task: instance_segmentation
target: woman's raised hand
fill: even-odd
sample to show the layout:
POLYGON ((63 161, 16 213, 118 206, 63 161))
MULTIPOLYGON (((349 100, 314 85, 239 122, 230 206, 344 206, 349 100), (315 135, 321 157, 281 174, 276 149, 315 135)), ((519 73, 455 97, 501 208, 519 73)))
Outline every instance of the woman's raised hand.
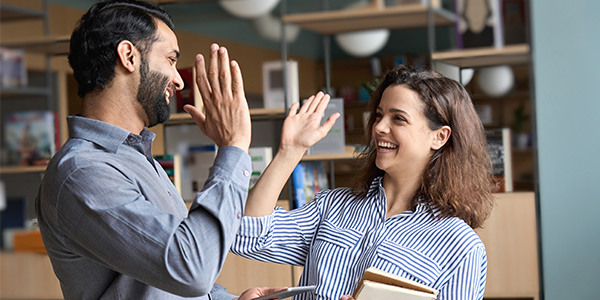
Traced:
POLYGON ((326 136, 340 115, 339 113, 332 114, 322 125, 321 121, 325 110, 330 100, 330 96, 320 92, 312 96, 298 109, 299 103, 293 104, 283 125, 282 132, 280 150, 299 152, 304 153, 310 147, 326 136))

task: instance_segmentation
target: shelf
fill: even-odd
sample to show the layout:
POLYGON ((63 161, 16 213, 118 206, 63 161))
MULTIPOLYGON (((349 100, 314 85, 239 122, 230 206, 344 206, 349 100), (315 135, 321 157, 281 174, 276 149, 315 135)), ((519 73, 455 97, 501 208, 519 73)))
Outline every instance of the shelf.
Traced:
POLYGON ((47 166, 46 165, 43 165, 39 166, 0 166, 0 174, 10 174, 29 173, 45 172, 47 166))
POLYGON ((52 55, 66 55, 69 53, 70 35, 62 35, 60 36, 48 36, 28 37, 22 38, 5 41, 4 40, 0 46, 4 47, 13 48, 18 48, 28 52, 34 52, 47 54, 52 55))
POLYGON ((151 2, 158 4, 170 4, 183 3, 196 2, 200 2, 215 1, 213 0, 148 0, 151 2))
POLYGON ((435 53, 432 54, 432 60, 436 61, 440 61, 463 68, 472 67, 479 67, 495 65, 508 64, 512 65, 519 64, 525 64, 529 62, 530 58, 530 47, 526 44, 520 44, 516 45, 508 45, 502 48, 496 48, 492 47, 486 48, 477 48, 435 53))
MULTIPOLYGON (((281 108, 272 109, 268 108, 257 108, 255 109, 250 109, 250 115, 253 120, 268 120, 285 119, 285 109, 281 108)), ((170 119, 164 124, 166 125, 189 124, 194 124, 194 121, 188 113, 176 113, 171 115, 170 119)))
POLYGON ((31 19, 43 19, 45 16, 44 12, 38 10, 30 9, 18 6, 14 6, 9 4, 4 4, 0 3, 0 19, 2 22, 9 21, 17 21, 31 19))
POLYGON ((345 146, 345 152, 341 153, 332 153, 320 154, 304 155, 301 161, 313 161, 334 160, 349 160, 356 159, 358 155, 359 154, 354 151, 355 148, 352 146, 345 146))
POLYGON ((46 96, 51 93, 51 89, 44 87, 1 87, 0 95, 3 100, 7 98, 27 97, 34 96, 46 96))
MULTIPOLYGON (((293 23, 298 25, 303 28, 322 34, 334 34, 344 32, 383 28, 393 29, 424 28, 428 26, 428 6, 420 4, 404 4, 379 8, 375 6, 366 8, 347 10, 327 11, 284 15, 281 20, 285 23, 293 23)), ((442 9, 433 9, 434 18, 436 26, 454 25, 455 20, 455 16, 452 12, 442 9)))

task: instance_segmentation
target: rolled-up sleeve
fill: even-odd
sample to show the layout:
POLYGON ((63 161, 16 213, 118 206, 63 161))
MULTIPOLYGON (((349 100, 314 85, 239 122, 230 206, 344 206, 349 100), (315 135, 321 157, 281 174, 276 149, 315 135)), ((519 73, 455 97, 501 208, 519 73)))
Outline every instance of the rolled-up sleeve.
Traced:
POLYGON ((231 252, 244 257, 261 261, 295 265, 304 265, 312 238, 319 222, 320 217, 317 201, 311 201, 300 208, 288 212, 277 206, 271 215, 259 217, 252 217, 244 216, 241 225, 234 242, 231 248, 231 252))

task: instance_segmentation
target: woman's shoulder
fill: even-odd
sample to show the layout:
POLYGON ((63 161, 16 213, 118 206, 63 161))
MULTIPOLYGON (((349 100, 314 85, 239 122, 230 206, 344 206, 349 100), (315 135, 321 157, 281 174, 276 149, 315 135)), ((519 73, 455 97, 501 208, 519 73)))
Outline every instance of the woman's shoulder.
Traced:
POLYGON ((428 206, 424 204, 419 204, 417 210, 421 208, 421 213, 427 215, 423 221, 422 219, 422 229, 426 231, 435 232, 449 243, 465 244, 478 245, 483 245, 483 244, 472 227, 468 225, 465 221, 457 217, 441 217, 439 211, 435 206, 428 206))
POLYGON ((323 190, 315 195, 315 199, 317 202, 328 203, 335 203, 340 204, 346 201, 355 199, 356 195, 351 188, 345 187, 338 187, 340 188, 329 189, 323 190))
POLYGON ((470 226, 463 220, 457 217, 443 217, 438 219, 438 227, 440 231, 444 231, 444 235, 449 243, 453 243, 459 246, 470 248, 477 247, 484 247, 483 243, 473 228, 470 226))

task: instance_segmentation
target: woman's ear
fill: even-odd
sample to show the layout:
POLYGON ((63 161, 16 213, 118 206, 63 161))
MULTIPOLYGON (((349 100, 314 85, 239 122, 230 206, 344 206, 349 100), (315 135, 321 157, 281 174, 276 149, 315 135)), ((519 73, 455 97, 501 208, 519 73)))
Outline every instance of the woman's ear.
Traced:
POLYGON ((117 46, 117 53, 118 57, 116 62, 121 65, 130 72, 134 72, 137 65, 136 60, 139 52, 135 46, 131 42, 127 40, 122 40, 117 46))
POLYGON ((437 150, 444 146, 450 137, 451 133, 451 129, 449 126, 445 125, 440 128, 439 129, 434 131, 434 135, 432 144, 431 149, 433 150, 437 150))

